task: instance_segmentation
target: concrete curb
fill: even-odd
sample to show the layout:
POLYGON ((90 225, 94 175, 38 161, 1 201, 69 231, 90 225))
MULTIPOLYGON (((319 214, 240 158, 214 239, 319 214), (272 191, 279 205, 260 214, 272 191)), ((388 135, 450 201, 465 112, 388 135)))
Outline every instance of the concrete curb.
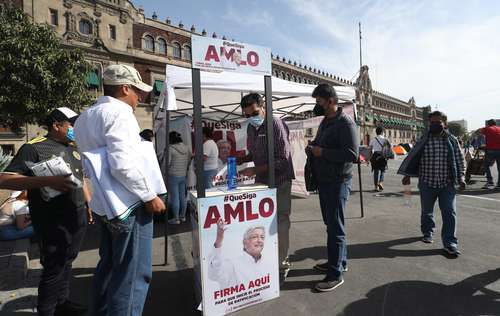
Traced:
POLYGON ((1 246, 0 259, 0 264, 1 268, 0 273, 0 290, 11 289, 21 284, 23 284, 26 278, 29 267, 29 255, 28 255, 31 245, 30 239, 27 238, 13 241, 4 241, 0 242, 1 246))

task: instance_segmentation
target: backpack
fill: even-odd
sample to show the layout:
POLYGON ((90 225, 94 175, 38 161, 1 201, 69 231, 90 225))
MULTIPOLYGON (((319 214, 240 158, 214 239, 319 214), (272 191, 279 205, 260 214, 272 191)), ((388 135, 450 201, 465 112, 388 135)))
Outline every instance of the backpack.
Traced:
POLYGON ((373 169, 384 170, 386 170, 385 169, 387 165, 387 159, 383 157, 383 155, 379 152, 374 152, 371 157, 370 159, 370 163, 373 169))
POLYGON ((394 153, 392 149, 392 147, 389 141, 386 138, 384 144, 380 143, 380 141, 376 138, 374 139, 381 145, 382 149, 382 150, 381 154, 383 158, 387 160, 390 159, 394 159, 394 153))

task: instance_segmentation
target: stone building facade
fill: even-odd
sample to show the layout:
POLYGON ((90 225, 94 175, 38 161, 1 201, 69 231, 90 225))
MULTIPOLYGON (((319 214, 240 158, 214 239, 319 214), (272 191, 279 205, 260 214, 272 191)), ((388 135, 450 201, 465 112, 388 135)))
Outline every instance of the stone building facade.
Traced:
MULTIPOLYGON (((151 17, 146 17, 144 10, 135 6, 130 0, 10 0, 38 23, 46 23, 58 34, 64 47, 83 49, 94 70, 88 77, 88 86, 96 96, 102 93, 102 83, 100 79, 104 68, 111 64, 122 63, 134 66, 140 73, 145 82, 154 86, 154 93, 135 111, 141 128, 151 128, 153 120, 153 106, 160 91, 165 75, 165 64, 187 67, 191 66, 191 34, 218 37, 214 32, 210 36, 206 30, 198 30, 195 26, 187 27, 180 23, 175 25, 168 19, 161 22, 154 13, 151 17)), ((359 118, 360 142, 367 143, 374 134, 375 127, 380 125, 387 129, 387 134, 395 143, 411 141, 419 136, 423 126, 424 108, 417 107, 413 98, 405 102, 373 90, 369 76, 367 66, 363 66, 355 83, 321 70, 297 63, 280 56, 273 56, 272 61, 273 75, 283 79, 302 83, 315 84, 326 82, 335 86, 348 85, 356 87, 359 118)), ((40 129, 29 127, 26 135, 14 135, 6 129, 0 129, 0 142, 3 146, 17 150, 26 139, 41 133, 40 129)))

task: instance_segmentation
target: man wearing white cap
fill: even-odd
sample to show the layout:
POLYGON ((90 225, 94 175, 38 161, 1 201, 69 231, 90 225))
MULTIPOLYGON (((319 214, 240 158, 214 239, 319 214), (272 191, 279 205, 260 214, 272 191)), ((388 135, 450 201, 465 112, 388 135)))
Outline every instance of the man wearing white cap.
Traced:
POLYGON ((69 108, 62 107, 54 110, 47 117, 46 124, 49 133, 45 136, 35 138, 22 146, 4 172, 0 174, 0 189, 23 190, 28 190, 29 211, 34 229, 40 245, 41 261, 43 268, 38 289, 38 314, 43 316, 62 315, 82 315, 86 312, 86 308, 68 300, 69 294, 69 283, 71 278, 72 262, 77 256, 86 230, 89 195, 83 180, 82 165, 79 154, 74 145, 73 124, 78 115, 69 108), (68 175, 48 176, 36 176, 36 164, 48 161, 57 161, 61 158, 69 168, 68 175), (49 195, 46 187, 52 188, 59 192, 49 195))
POLYGON ((109 219, 101 210, 93 209, 102 221, 100 251, 100 261, 97 266, 94 278, 93 301, 91 315, 141 315, 152 274, 152 260, 153 214, 163 213, 166 209, 163 202, 149 185, 145 177, 145 172, 137 162, 138 150, 141 139, 139 135, 140 130, 134 112, 140 101, 151 91, 152 87, 142 82, 141 76, 135 68, 125 65, 110 65, 103 73, 104 94, 88 109, 81 114, 75 125, 75 136, 80 152, 88 152, 105 147, 111 175, 139 198, 144 203, 139 203, 128 216, 109 219))

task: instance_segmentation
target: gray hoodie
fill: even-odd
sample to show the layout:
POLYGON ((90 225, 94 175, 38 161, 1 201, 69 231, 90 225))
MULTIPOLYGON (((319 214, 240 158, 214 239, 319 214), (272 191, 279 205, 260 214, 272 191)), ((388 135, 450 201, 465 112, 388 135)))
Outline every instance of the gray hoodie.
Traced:
POLYGON ((179 143, 170 145, 169 156, 169 175, 179 177, 187 177, 187 172, 188 166, 190 162, 192 154, 188 147, 183 143, 179 143))

